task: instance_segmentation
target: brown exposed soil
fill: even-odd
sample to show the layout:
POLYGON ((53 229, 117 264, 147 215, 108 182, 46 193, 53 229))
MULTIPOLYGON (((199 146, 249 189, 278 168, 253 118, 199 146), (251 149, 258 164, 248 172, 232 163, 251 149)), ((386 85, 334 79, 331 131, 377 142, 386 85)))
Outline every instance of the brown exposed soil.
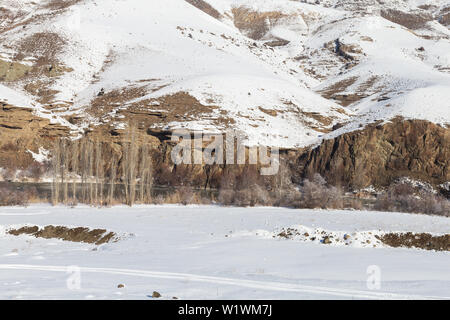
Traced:
POLYGON ((228 117, 225 112, 220 112, 214 113, 219 107, 201 104, 196 98, 185 92, 179 92, 163 96, 158 98, 142 99, 136 102, 128 103, 130 101, 145 97, 148 94, 164 88, 163 84, 155 87, 149 84, 156 80, 147 80, 145 85, 133 86, 106 92, 102 90, 98 93, 97 97, 91 101, 90 106, 86 109, 89 114, 97 118, 102 122, 106 123, 112 120, 120 122, 128 121, 136 124, 142 128, 153 128, 157 130, 163 128, 172 122, 194 121, 200 119, 206 119, 219 126, 225 126, 234 123, 234 119, 228 117))
MULTIPOLYGON (((306 112, 302 111, 301 114, 313 119, 317 121, 324 127, 329 127, 333 122, 333 118, 324 116, 319 113, 315 112, 306 112)), ((322 132, 326 132, 330 131, 330 130, 322 128, 321 127, 322 132)))
POLYGON ((416 248, 428 250, 445 251, 450 251, 450 234, 439 236, 434 236, 430 234, 426 233, 414 234, 416 233, 407 232, 409 233, 391 233, 376 237, 385 244, 392 247, 399 247, 416 248))
POLYGON ((380 86, 375 86, 380 78, 377 76, 372 76, 362 83, 358 85, 358 87, 348 93, 344 93, 347 89, 349 87, 355 83, 359 79, 356 77, 351 77, 341 81, 337 82, 330 86, 324 89, 319 92, 322 96, 328 99, 333 99, 342 106, 346 107, 365 98, 373 93, 382 91, 384 89, 380 86))
POLYGON ((37 238, 54 239, 60 239, 65 241, 89 243, 98 245, 117 240, 116 234, 112 232, 108 232, 104 229, 95 229, 91 230, 88 228, 81 227, 75 228, 68 228, 66 227, 49 225, 43 228, 36 226, 28 226, 17 229, 8 230, 8 234, 18 236, 22 234, 31 235, 37 238))
POLYGON ((381 10, 381 16, 386 19, 390 21, 398 24, 410 29, 414 30, 424 28, 428 22, 434 20, 431 14, 424 12, 408 13, 398 10, 391 9, 381 10))
POLYGON ((221 19, 223 17, 222 16, 216 9, 206 2, 202 0, 184 0, 187 2, 197 8, 201 10, 211 16, 217 19, 221 19))
POLYGON ((62 51, 65 41, 60 35, 50 32, 42 32, 36 33, 21 40, 13 45, 18 53, 13 57, 12 62, 7 62, 0 59, 0 81, 9 83, 20 82, 24 89, 29 93, 38 98, 37 101, 45 105, 51 105, 57 91, 50 89, 54 82, 54 78, 73 70, 67 67, 58 60, 58 54, 62 51), (33 57, 33 65, 24 64, 24 59, 33 57))
POLYGON ((125 109, 117 111, 117 115, 123 115, 128 119, 134 119, 143 126, 161 128, 169 123, 174 122, 194 121, 201 119, 208 119, 217 126, 222 127, 234 123, 234 119, 230 118, 226 113, 214 114, 214 111, 218 111, 218 107, 211 105, 205 105, 189 94, 185 92, 180 92, 168 95, 153 99, 144 100, 130 105, 125 109))
POLYGON ((234 23, 237 28, 243 32, 249 37, 255 40, 258 40, 264 37, 264 36, 269 30, 266 21, 270 21, 270 25, 276 24, 280 19, 288 17, 287 15, 280 12, 275 11, 265 12, 257 12, 250 9, 244 6, 240 6, 242 7, 233 8, 232 11, 234 18, 234 23))
POLYGON ((133 99, 139 98, 147 94, 147 90, 145 86, 140 87, 132 87, 120 89, 112 90, 114 91, 105 92, 102 90, 98 92, 97 96, 91 101, 90 106, 86 110, 89 114, 95 117, 101 117, 127 102, 133 99))
POLYGON ((38 65, 46 64, 50 64, 55 61, 58 54, 61 50, 64 44, 65 44, 65 40, 59 35, 55 33, 45 32, 47 33, 36 33, 22 40, 19 44, 19 55, 15 58, 20 60, 21 55, 30 55, 36 57, 38 65))
POLYGON ((335 100, 344 107, 349 105, 360 100, 366 96, 357 93, 351 94, 342 94, 347 88, 355 83, 359 79, 356 77, 351 77, 344 80, 337 82, 330 86, 324 89, 319 92, 321 95, 327 99, 331 99, 335 100))
POLYGON ((276 39, 276 40, 265 42, 265 45, 271 47, 279 47, 284 46, 290 43, 290 41, 282 39, 276 39))
POLYGON ((50 0, 45 4, 44 8, 48 9, 59 10, 65 9, 82 1, 83 0, 50 0))
POLYGON ((278 114, 277 110, 272 110, 266 109, 262 107, 259 107, 259 110, 271 116, 276 117, 278 114))
MULTIPOLYGON (((387 246, 396 248, 400 247, 409 248, 415 248, 427 250, 446 251, 450 251, 450 234, 447 234, 439 236, 432 235, 428 233, 416 233, 409 232, 405 233, 388 233, 381 235, 375 235, 375 237, 382 243, 387 246)), ((301 234, 298 229, 289 228, 283 229, 275 237, 286 239, 292 239, 298 236, 303 236, 303 238, 310 241, 314 241, 318 240, 317 236, 306 233, 301 234)), ((342 238, 337 238, 325 231, 321 231, 320 238, 322 244, 341 243, 351 238, 351 236, 347 234, 342 238)), ((367 242, 375 247, 378 244, 367 242)))

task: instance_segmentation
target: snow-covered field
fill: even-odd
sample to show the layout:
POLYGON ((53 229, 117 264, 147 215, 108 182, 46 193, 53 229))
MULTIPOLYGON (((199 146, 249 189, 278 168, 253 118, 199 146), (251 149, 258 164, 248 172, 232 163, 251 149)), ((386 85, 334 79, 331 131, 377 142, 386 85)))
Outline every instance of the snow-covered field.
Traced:
POLYGON ((448 233, 450 229, 450 218, 378 212, 302 210, 271 208, 233 208, 210 206, 166 206, 116 207, 110 209, 53 207, 46 205, 34 205, 28 208, 8 207, 0 209, 0 298, 5 299, 150 299, 154 290, 162 294, 162 299, 271 299, 383 299, 437 298, 450 299, 450 253, 413 249, 364 246, 355 239, 360 235, 388 231, 426 232, 436 234, 448 233), (10 228, 17 228, 25 225, 103 228, 114 232, 121 237, 121 241, 100 245, 70 242, 54 239, 43 239, 25 235, 15 236, 5 233, 10 228), (282 239, 274 236, 283 228, 291 227, 312 232, 322 229, 352 235, 355 241, 346 245, 282 239), (375 288, 379 274, 380 288, 375 288), (72 266, 80 267, 78 290, 78 269, 72 266))

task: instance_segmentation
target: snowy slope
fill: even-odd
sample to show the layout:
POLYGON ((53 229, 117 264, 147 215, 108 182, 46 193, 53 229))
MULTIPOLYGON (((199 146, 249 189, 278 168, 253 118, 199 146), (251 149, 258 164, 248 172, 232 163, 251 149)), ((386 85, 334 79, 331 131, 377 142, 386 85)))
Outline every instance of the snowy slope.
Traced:
POLYGON ((313 229, 318 228, 349 233, 378 230, 424 232, 436 234, 448 233, 450 227, 448 218, 394 213, 298 210, 274 208, 241 208, 162 206, 124 207, 97 210, 90 207, 79 207, 71 209, 40 205, 27 208, 0 208, 0 298, 12 299, 74 298, 79 299, 148 299, 154 290, 160 292, 165 300, 175 296, 182 299, 297 299, 402 299, 450 298, 450 280, 448 270, 450 259, 449 253, 399 248, 339 246, 272 238, 278 229, 294 226, 313 229), (25 224, 40 225, 81 226, 106 229, 125 236, 120 241, 99 246, 26 236, 15 236, 4 234, 8 228, 19 227, 25 224), (369 266, 377 266, 381 272, 381 289, 372 291, 367 285, 369 266), (81 267, 81 289, 69 290, 66 283, 72 274, 68 266, 81 267), (126 285, 123 289, 116 288, 120 284, 126 285))
MULTIPOLYGON (((181 92, 188 93, 203 105, 213 107, 194 119, 153 123, 155 127, 169 129, 184 127, 196 130, 222 131, 231 127, 245 132, 251 144, 277 145, 281 147, 307 146, 316 143, 337 123, 349 123, 344 131, 353 130, 363 124, 381 119, 386 120, 399 116, 429 120, 441 124, 450 123, 449 87, 450 83, 450 31, 436 20, 447 4, 443 1, 393 1, 383 4, 361 6, 361 2, 323 1, 318 6, 314 1, 230 0, 189 1, 182 0, 152 1, 129 0, 27 1, 4 0, 1 5, 0 42, 0 61, 13 62, 34 68, 23 77, 2 82, 20 96, 31 95, 32 103, 57 113, 62 117, 76 114, 85 120, 78 124, 79 129, 103 123, 121 127, 127 119, 121 118, 119 111, 136 104, 149 111, 160 111, 155 100, 181 92), (393 8, 415 13, 419 9, 435 18, 422 28, 411 30, 381 17, 380 11, 393 8), (351 63, 334 52, 336 39, 355 50, 351 63), (124 98, 109 102, 97 101, 100 93, 121 92, 124 98), (345 105, 335 95, 360 95, 361 99, 345 105), (418 8, 428 4, 433 6, 426 10, 418 8), (128 96, 123 93, 133 90, 137 92, 128 96), (90 105, 95 105, 96 112, 91 112, 90 105)), ((0 101, 12 93, 0 86, 0 101)), ((192 107, 187 103, 186 112, 192 107)))

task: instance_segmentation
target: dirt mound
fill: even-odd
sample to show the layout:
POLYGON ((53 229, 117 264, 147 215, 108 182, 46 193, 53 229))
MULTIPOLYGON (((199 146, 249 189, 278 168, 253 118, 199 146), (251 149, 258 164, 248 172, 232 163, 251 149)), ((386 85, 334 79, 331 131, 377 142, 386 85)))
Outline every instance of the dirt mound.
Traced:
POLYGON ((319 228, 313 229, 301 226, 297 229, 293 228, 282 229, 274 237, 299 241, 325 244, 342 245, 355 245, 359 247, 380 247, 387 246, 396 248, 400 247, 411 248, 415 248, 427 250, 446 251, 450 251, 450 234, 437 236, 427 233, 414 233, 410 232, 400 233, 387 233, 381 232, 377 234, 371 231, 365 231, 350 233, 331 231, 327 231, 319 228))
POLYGON ((56 226, 50 225, 43 228, 36 226, 26 226, 19 229, 9 229, 8 234, 17 236, 23 234, 32 235, 38 238, 53 239, 60 239, 65 241, 89 243, 98 245, 117 240, 116 234, 112 232, 108 232, 104 229, 95 229, 91 230, 85 227, 69 228, 61 226, 56 226))
POLYGON ((450 251, 450 234, 439 236, 434 236, 430 234, 426 233, 415 234, 410 232, 406 233, 391 233, 376 237, 385 244, 392 247, 399 247, 416 248, 428 250, 446 251, 450 251))

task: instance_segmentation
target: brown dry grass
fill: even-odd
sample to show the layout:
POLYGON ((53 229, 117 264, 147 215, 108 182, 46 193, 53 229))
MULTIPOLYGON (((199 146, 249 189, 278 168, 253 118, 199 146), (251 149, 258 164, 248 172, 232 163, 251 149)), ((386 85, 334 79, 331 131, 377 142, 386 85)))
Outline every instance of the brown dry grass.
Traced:
POLYGON ((55 63, 58 54, 61 50, 66 42, 58 33, 44 32, 40 33, 36 33, 20 41, 18 48, 19 53, 14 59, 21 60, 24 55, 34 56, 37 60, 37 66, 47 65, 55 63))

